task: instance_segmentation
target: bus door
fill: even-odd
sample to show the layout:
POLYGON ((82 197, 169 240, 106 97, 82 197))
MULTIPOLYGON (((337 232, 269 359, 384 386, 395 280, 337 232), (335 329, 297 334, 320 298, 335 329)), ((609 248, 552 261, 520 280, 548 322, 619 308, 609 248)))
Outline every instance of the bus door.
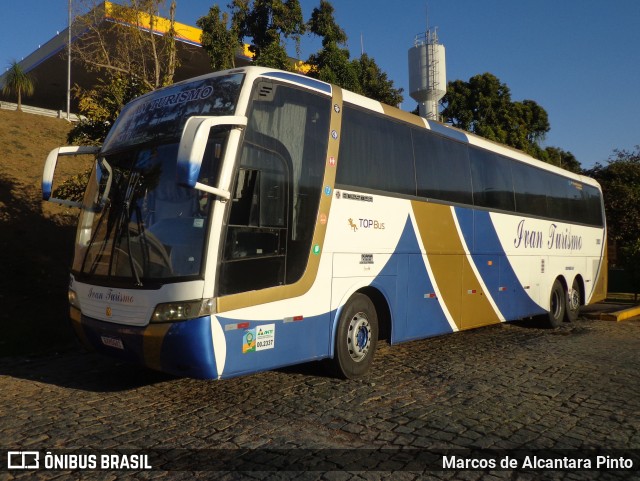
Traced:
POLYGON ((222 267, 219 278, 219 291, 220 295, 255 290, 285 284, 286 267, 287 235, 289 219, 290 177, 290 162, 285 151, 277 152, 255 143, 245 142, 243 149, 239 168, 236 174, 232 194, 222 261, 222 267))

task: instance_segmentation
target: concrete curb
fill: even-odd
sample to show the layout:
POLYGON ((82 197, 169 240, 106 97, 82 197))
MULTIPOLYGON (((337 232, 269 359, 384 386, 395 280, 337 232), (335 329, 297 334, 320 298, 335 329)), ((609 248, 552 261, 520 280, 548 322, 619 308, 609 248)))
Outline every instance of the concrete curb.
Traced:
POLYGON ((635 306, 630 308, 614 312, 606 313, 600 313, 599 318, 601 320, 618 322, 630 319, 640 315, 640 306, 635 306))

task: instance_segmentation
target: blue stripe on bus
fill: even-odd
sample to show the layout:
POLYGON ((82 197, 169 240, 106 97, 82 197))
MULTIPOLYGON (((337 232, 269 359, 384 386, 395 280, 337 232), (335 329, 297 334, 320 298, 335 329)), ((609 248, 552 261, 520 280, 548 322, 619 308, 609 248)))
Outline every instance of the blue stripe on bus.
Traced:
POLYGON ((208 316, 187 321, 174 323, 164 337, 161 349, 161 360, 162 370, 180 376, 209 379, 217 378, 217 372, 212 342, 211 320, 208 316))
POLYGON ((52 189, 52 183, 50 182, 44 182, 43 180, 42 185, 42 196, 43 200, 47 200, 51 197, 52 189))
MULTIPOLYGON (((224 331, 226 342, 226 352, 225 369, 221 377, 226 378, 268 370, 324 358, 329 356, 331 329, 331 320, 335 315, 335 311, 313 316, 305 317, 301 320, 296 322, 283 322, 283 319, 261 320, 249 321, 216 316, 221 324, 224 331), (274 324, 273 348, 243 352, 247 333, 251 332, 255 339, 257 329, 268 324, 274 324), (249 323, 248 328, 226 330, 225 326, 240 323, 249 323)), ((303 313, 292 313, 292 315, 300 315, 303 313)))
POLYGON ((387 264, 370 284, 385 294, 389 303, 392 320, 391 342, 396 343, 453 332, 437 298, 424 296, 435 292, 434 285, 428 274, 411 219, 408 216, 401 236, 392 256, 387 264))
POLYGON ((475 265, 500 312, 506 320, 513 320, 533 315, 542 314, 546 311, 532 300, 525 290, 517 276, 500 242, 489 212, 456 207, 455 211, 462 232, 475 265), (501 286, 504 290, 500 291, 501 286))
POLYGON ((177 323, 173 323, 166 333, 162 332, 156 340, 161 344, 160 351, 160 366, 149 365, 149 360, 145 355, 144 343, 147 327, 129 326, 100 321, 83 315, 81 319, 81 326, 87 340, 92 348, 101 353, 122 360, 135 363, 176 375, 210 379, 218 377, 213 353, 210 318, 208 316, 177 323), (124 349, 104 345, 103 337, 122 342, 124 349))

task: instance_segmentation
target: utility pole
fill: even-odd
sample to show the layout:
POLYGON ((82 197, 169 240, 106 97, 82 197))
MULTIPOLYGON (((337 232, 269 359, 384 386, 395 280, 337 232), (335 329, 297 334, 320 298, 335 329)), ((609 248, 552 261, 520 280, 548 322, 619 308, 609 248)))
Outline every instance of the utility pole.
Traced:
POLYGON ((71 10, 72 4, 72 0, 68 0, 68 36, 67 40, 68 42, 67 51, 68 55, 67 70, 67 120, 70 121, 70 111, 71 89, 71 34, 72 14, 71 10))

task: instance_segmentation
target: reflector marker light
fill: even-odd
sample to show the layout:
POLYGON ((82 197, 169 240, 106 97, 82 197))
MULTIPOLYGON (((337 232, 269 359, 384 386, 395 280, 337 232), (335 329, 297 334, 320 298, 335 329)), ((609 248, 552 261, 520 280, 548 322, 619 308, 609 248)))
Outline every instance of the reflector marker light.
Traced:
POLYGON ((499 287, 499 292, 503 292, 507 291, 507 287, 499 287))
POLYGON ((251 323, 247 322, 242 322, 244 323, 228 324, 225 327, 225 331, 235 330, 240 329, 248 329, 251 323))
POLYGON ((303 321, 304 317, 305 316, 299 315, 297 316, 284 318, 283 322, 284 321, 286 323, 292 322, 296 322, 303 321))
POLYGON ((477 292, 477 290, 475 289, 471 289, 473 290, 468 290, 467 293, 470 294, 476 294, 477 292))
POLYGON ((434 293, 426 293, 425 295, 424 293, 424 298, 427 299, 437 299, 437 295, 434 293))

